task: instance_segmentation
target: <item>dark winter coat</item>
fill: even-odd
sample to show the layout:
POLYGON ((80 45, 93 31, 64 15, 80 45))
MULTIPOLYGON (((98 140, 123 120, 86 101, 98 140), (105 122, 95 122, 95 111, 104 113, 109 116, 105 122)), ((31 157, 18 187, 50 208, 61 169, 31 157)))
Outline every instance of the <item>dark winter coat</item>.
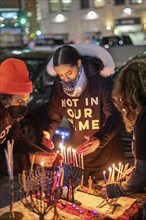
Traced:
POLYGON ((20 127, 20 126, 19 122, 15 120, 11 117, 9 113, 4 106, 0 103, 0 175, 7 175, 7 169, 5 156, 4 151, 5 147, 7 150, 7 140, 9 140, 13 139, 14 141, 14 147, 13 151, 14 157, 14 174, 18 174, 20 172, 24 169, 27 170, 27 169, 30 164, 29 157, 29 153, 35 152, 40 150, 37 146, 29 142, 24 136, 20 127))

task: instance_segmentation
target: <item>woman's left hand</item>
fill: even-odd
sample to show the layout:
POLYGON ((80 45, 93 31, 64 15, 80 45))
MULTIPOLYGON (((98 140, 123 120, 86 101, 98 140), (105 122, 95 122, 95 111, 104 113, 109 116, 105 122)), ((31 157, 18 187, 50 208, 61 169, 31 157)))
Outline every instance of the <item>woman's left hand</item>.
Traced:
POLYGON ((95 151, 98 147, 100 143, 100 142, 96 137, 90 136, 85 136, 85 140, 86 138, 87 140, 76 148, 76 152, 79 154, 81 154, 86 155, 91 153, 95 151))

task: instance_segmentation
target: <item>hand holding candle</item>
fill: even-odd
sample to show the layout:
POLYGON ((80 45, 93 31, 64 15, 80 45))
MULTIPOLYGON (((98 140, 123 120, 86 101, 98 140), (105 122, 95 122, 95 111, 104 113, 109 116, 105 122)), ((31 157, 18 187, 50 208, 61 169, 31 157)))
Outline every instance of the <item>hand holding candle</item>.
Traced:
POLYGON ((53 166, 53 162, 54 162, 57 155, 58 154, 54 151, 50 152, 38 152, 31 154, 30 155, 31 167, 32 167, 34 163, 38 164, 39 166, 42 161, 44 162, 44 166, 47 167, 51 167, 53 166), (34 157, 33 159, 33 155, 35 155, 34 157))

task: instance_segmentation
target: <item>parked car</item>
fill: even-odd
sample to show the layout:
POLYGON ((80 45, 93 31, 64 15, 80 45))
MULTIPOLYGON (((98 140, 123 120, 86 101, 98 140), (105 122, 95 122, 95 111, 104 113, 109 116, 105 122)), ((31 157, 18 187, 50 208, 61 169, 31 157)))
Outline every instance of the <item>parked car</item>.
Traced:
MULTIPOLYGON (((52 86, 54 81, 54 77, 48 74, 46 70, 46 67, 49 61, 53 54, 53 52, 43 51, 38 51, 25 49, 23 50, 15 50, 2 55, 0 58, 0 62, 10 57, 17 58, 23 60, 26 64, 29 71, 30 77, 33 83, 33 91, 28 102, 28 109, 29 109, 27 114, 21 122, 22 128, 24 132, 25 136, 35 143, 39 144, 41 140, 41 135, 42 125, 47 115, 47 111, 49 103, 49 97, 52 86)), ((60 141, 68 141, 69 137, 69 132, 68 125, 66 120, 63 120, 61 125, 60 126, 56 131, 55 135, 53 139, 55 145, 58 145, 60 141)))
POLYGON ((35 43, 34 46, 33 50, 34 49, 37 50, 41 50, 54 51, 59 47, 64 45, 65 43, 63 39, 47 38, 37 38, 34 43, 35 43))
POLYGON ((116 46, 119 45, 117 46, 128 45, 133 45, 133 43, 130 37, 126 35, 124 36, 118 36, 115 35, 111 36, 103 36, 99 37, 96 39, 95 40, 95 44, 97 44, 106 48, 107 49, 112 46, 116 46))

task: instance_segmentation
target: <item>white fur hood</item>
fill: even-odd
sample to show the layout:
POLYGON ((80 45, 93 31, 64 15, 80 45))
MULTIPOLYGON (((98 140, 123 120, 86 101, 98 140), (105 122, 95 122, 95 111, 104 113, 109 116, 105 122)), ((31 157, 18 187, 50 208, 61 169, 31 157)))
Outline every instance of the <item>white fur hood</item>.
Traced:
MULTIPOLYGON (((98 46, 91 44, 72 44, 74 45, 70 45, 75 48, 81 56, 85 56, 96 57, 100 59, 103 62, 104 66, 103 70, 99 73, 104 77, 107 77, 114 74, 115 70, 115 65, 113 60, 111 56, 107 50, 100 46, 98 46)), ((51 75, 56 75, 56 73, 53 66, 53 56, 47 66, 47 72, 51 75)))

